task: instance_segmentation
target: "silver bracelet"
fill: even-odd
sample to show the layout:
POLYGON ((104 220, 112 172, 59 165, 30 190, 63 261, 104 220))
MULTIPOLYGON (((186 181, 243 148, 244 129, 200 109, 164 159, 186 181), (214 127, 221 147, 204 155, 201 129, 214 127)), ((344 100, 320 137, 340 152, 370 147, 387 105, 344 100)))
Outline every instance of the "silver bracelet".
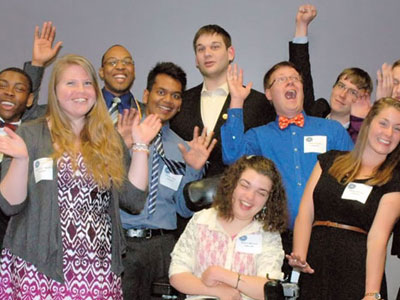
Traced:
POLYGON ((149 153, 149 146, 147 144, 141 143, 133 143, 133 145, 131 149, 134 152, 144 152, 149 153))

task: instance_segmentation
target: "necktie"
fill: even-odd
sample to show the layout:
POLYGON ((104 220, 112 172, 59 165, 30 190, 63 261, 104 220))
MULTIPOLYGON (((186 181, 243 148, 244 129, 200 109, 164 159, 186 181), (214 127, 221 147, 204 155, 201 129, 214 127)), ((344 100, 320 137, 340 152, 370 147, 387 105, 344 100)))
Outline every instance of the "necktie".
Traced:
POLYGON ((121 99, 118 97, 114 97, 113 100, 112 104, 108 111, 109 111, 109 113, 114 125, 116 124, 118 120, 118 116, 119 112, 118 107, 121 102, 121 99))
POLYGON ((157 195, 158 188, 159 174, 160 158, 163 160, 170 172, 176 175, 185 175, 185 165, 184 163, 172 160, 166 158, 162 142, 162 135, 160 131, 155 138, 153 142, 154 148, 152 159, 152 164, 150 184, 148 200, 148 214, 150 215, 155 212, 157 195))
POLYGON ((303 127, 304 125, 304 117, 302 113, 299 113, 298 115, 293 118, 289 118, 282 116, 279 117, 279 128, 282 130, 289 126, 289 124, 294 124, 300 127, 303 127))
POLYGON ((16 125, 11 123, 7 123, 0 120, 0 128, 8 127, 9 128, 14 131, 16 130, 18 126, 16 125))

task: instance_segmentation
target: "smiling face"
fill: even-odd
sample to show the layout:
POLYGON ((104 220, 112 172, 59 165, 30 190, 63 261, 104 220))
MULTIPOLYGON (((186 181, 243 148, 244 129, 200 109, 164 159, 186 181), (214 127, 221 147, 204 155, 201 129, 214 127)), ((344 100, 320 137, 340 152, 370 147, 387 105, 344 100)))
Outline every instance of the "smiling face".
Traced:
POLYGON ((28 79, 22 74, 17 72, 11 71, 6 71, 0 74, 0 116, 4 121, 9 122, 15 122, 19 121, 27 107, 31 105, 33 101, 33 95, 30 91, 30 87, 28 79))
POLYGON ((365 150, 365 153, 376 156, 377 155, 383 156, 385 157, 389 154, 396 148, 399 143, 400 139, 400 111, 399 111, 393 107, 388 107, 383 109, 379 114, 375 116, 371 122, 370 127, 368 133, 367 142, 365 150))
POLYGON ((358 98, 359 90, 356 85, 352 83, 349 79, 342 77, 335 85, 332 90, 330 100, 330 104, 332 112, 342 115, 350 115, 351 106, 358 98))
POLYGON ((303 85, 299 74, 294 68, 287 66, 280 67, 272 73, 268 83, 269 87, 265 89, 265 94, 268 100, 272 101, 272 102, 277 114, 280 116, 284 116, 290 118, 294 117, 298 114, 303 110, 303 99, 304 101, 303 85), (300 80, 293 80, 294 77, 300 80), (283 80, 284 77, 288 80, 283 80))
POLYGON ((233 218, 238 220, 251 222, 256 214, 263 208, 266 203, 272 188, 272 182, 268 176, 259 173, 253 169, 248 168, 243 171, 233 192, 232 197, 232 204, 233 218))
POLYGON ((146 105, 146 115, 155 114, 159 116, 162 122, 166 122, 176 115, 180 108, 182 101, 182 86, 180 82, 172 77, 166 74, 161 73, 156 76, 153 85, 150 91, 146 89, 143 96, 143 101, 146 105))
POLYGON ((60 75, 56 87, 56 96, 61 109, 73 123, 79 122, 80 123, 84 122, 85 117, 92 108, 96 101, 96 93, 92 79, 83 67, 73 64, 66 66, 60 75))
POLYGON ((218 34, 202 34, 197 40, 195 46, 196 61, 196 65, 199 69, 202 75, 206 78, 221 78, 222 76, 226 76, 227 69, 229 64, 234 58, 234 51, 232 46, 227 48, 224 41, 222 36, 218 34))
POLYGON ((103 65, 99 70, 99 75, 102 80, 104 80, 105 88, 107 90, 116 96, 121 96, 129 91, 134 81, 135 77, 135 67, 132 58, 131 54, 123 47, 118 45, 111 48, 105 53, 104 58, 102 63, 103 65))

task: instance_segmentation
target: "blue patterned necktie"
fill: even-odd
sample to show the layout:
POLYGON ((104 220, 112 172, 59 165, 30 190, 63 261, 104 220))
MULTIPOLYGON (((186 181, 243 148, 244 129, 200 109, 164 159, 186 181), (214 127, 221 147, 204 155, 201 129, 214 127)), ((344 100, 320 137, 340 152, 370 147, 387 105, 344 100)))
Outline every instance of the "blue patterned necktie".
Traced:
POLYGON ((155 138, 153 144, 154 142, 154 149, 152 157, 152 164, 150 184, 148 200, 148 214, 150 215, 155 212, 157 195, 159 178, 159 174, 160 158, 164 161, 170 172, 176 175, 185 175, 185 164, 183 163, 168 159, 165 157, 165 153, 163 148, 161 131, 159 132, 155 138))

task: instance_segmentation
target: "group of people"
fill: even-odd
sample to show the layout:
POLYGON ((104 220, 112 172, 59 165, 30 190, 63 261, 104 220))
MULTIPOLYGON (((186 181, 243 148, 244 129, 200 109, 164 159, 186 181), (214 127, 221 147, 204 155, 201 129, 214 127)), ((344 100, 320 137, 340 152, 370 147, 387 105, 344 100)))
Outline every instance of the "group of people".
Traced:
POLYGON ((229 33, 218 25, 205 25, 196 32, 193 42, 196 64, 204 79, 200 85, 186 90, 186 73, 173 62, 159 62, 150 70, 141 102, 130 93, 135 78, 135 63, 130 52, 121 45, 112 45, 103 55, 98 73, 105 86, 101 90, 93 65, 83 56, 68 54, 56 60, 50 78, 46 105, 38 105, 38 93, 44 69, 57 55, 63 43, 55 41, 55 27, 49 21, 35 28, 32 61, 24 64, 24 69, 8 68, 0 72, 0 152, 4 154, 1 164, 0 202, 0 237, 2 241, 0 287, 0 297, 6 299, 152 299, 152 282, 169 277, 171 285, 183 294, 226 299, 264 299, 264 284, 271 279, 283 279, 294 268, 300 271, 300 299, 387 299, 384 271, 387 242, 395 227, 392 254, 400 255, 400 225, 395 225, 400 216, 400 192, 398 163, 400 159, 400 60, 391 66, 384 64, 378 72, 377 100, 371 105, 372 80, 366 71, 354 67, 343 70, 334 83, 329 102, 322 98, 315 100, 308 48, 308 28, 317 13, 313 5, 302 5, 297 12, 295 38, 289 44, 289 61, 277 62, 264 76, 264 95, 243 84, 243 72, 234 62, 235 52, 229 33), (204 177, 220 176, 218 189, 212 207, 195 213, 188 208, 183 193, 184 186, 204 177), (178 229, 181 218, 190 219, 181 235, 178 229))

